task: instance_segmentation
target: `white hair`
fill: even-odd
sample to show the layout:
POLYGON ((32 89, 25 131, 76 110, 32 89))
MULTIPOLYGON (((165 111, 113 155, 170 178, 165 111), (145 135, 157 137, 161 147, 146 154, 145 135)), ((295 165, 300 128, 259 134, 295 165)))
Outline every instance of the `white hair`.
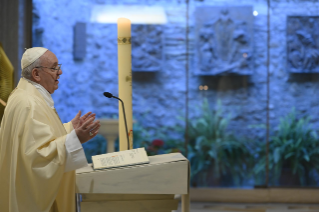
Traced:
POLYGON ((38 66, 41 66, 41 58, 40 60, 41 56, 40 58, 36 59, 33 63, 21 70, 23 71, 21 73, 22 77, 23 77, 30 80, 32 79, 32 70, 38 66))

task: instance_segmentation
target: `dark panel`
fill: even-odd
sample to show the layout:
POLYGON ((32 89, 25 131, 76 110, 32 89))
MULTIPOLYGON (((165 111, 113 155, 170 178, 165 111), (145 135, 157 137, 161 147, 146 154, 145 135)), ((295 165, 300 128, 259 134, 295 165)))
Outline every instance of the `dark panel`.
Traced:
POLYGON ((2 43, 4 51, 5 51, 7 56, 11 62, 14 68, 15 72, 17 71, 19 66, 18 53, 18 46, 19 18, 18 14, 19 10, 18 4, 19 6, 19 0, 1 0, 0 3, 0 42, 2 43))
POLYGON ((15 72, 15 84, 17 84, 19 77, 20 79, 21 71, 20 60, 25 48, 31 47, 31 36, 32 22, 31 18, 32 10, 32 0, 0 0, 0 42, 2 43, 4 51, 5 51, 14 68, 15 72))
POLYGON ((74 50, 73 52, 74 60, 82 60, 85 58, 86 52, 86 25, 85 23, 77 22, 74 27, 74 50))

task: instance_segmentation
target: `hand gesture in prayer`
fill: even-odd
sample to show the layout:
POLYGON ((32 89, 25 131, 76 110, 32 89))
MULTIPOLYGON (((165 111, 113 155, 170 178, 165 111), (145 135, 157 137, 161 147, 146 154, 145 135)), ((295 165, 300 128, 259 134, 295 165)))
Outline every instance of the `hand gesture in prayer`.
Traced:
POLYGON ((98 134, 98 131, 100 127, 100 123, 98 120, 94 122, 95 116, 91 116, 91 117, 86 118, 85 122, 82 125, 75 129, 76 135, 77 133, 78 138, 82 144, 86 142, 94 137, 98 134))
POLYGON ((98 121, 94 121, 95 117, 95 114, 91 112, 86 113, 86 114, 81 117, 81 112, 80 110, 73 120, 71 121, 78 137, 81 143, 84 143, 96 136, 100 127, 100 122, 98 121))
POLYGON ((73 128, 76 129, 80 127, 87 119, 91 117, 95 117, 95 114, 91 112, 86 113, 86 114, 81 117, 81 111, 78 112, 78 113, 71 121, 73 125, 73 128))

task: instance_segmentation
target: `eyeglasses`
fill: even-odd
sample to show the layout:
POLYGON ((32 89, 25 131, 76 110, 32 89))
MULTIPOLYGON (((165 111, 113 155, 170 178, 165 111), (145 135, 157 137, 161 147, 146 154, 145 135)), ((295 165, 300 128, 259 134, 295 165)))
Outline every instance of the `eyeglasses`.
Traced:
POLYGON ((51 68, 42 66, 38 66, 34 68, 47 68, 57 72, 58 73, 61 68, 62 64, 56 64, 58 65, 54 68, 51 68))

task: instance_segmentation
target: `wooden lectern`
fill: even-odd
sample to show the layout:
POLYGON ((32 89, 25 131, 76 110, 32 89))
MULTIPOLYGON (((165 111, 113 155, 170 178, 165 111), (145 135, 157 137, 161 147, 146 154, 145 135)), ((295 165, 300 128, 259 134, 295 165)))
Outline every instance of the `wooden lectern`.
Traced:
POLYGON ((189 212, 189 185, 190 169, 189 162, 181 153, 172 153, 170 154, 151 156, 149 158, 151 163, 147 164, 107 169, 94 171, 91 165, 87 167, 77 170, 76 178, 77 194, 77 212, 88 212, 92 211, 97 212, 123 212, 127 211, 132 212, 168 212, 173 210, 177 210, 178 204, 178 200, 173 198, 176 193, 182 195, 182 212, 189 212))

